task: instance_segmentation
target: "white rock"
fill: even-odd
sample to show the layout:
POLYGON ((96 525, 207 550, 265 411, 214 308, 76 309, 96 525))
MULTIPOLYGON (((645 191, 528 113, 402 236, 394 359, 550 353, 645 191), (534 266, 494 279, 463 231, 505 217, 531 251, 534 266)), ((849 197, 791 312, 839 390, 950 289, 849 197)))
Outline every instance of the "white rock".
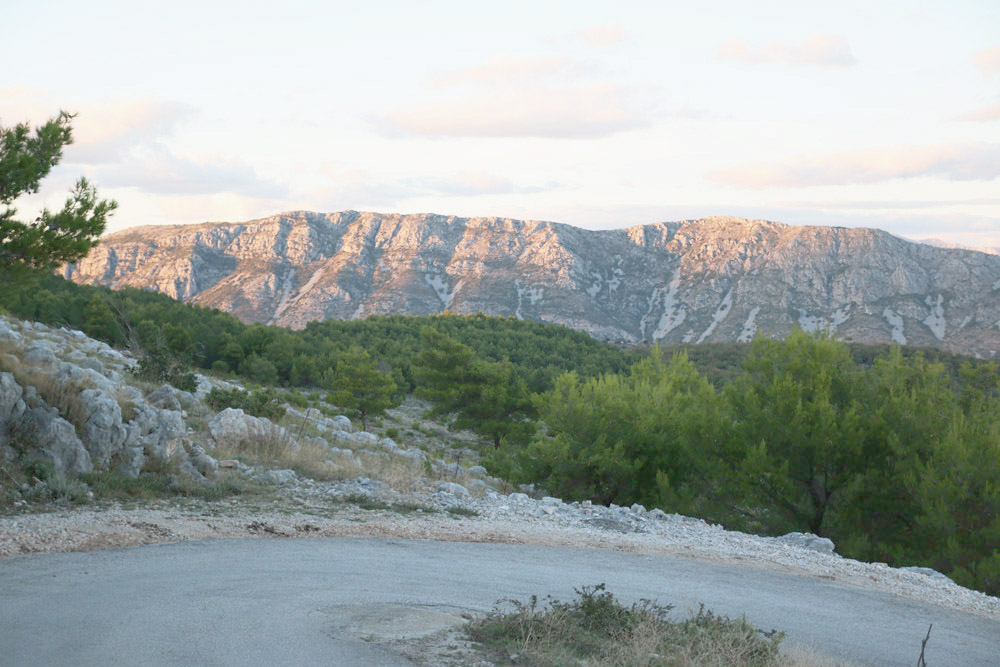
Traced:
POLYGON ((289 483, 293 481, 297 478, 296 473, 292 470, 284 469, 282 470, 269 470, 257 476, 257 479, 266 483, 272 483, 277 485, 281 485, 289 483))
POLYGON ((809 533, 793 532, 773 539, 780 543, 819 552, 831 554, 834 552, 835 545, 830 539, 816 536, 815 534, 809 533))
POLYGON ((469 491, 463 486, 459 484, 451 482, 441 482, 436 488, 437 493, 446 493, 454 495, 458 497, 466 497, 470 496, 469 491))

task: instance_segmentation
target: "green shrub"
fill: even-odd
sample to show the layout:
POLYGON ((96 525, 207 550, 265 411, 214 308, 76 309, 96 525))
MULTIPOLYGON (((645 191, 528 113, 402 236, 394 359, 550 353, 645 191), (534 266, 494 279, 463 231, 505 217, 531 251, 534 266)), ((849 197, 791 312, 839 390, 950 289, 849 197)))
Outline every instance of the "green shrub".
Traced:
POLYGON ((237 389, 229 391, 214 386, 204 401, 216 411, 228 408, 241 409, 248 414, 273 420, 279 419, 285 415, 286 411, 277 392, 272 389, 259 389, 248 392, 237 389))

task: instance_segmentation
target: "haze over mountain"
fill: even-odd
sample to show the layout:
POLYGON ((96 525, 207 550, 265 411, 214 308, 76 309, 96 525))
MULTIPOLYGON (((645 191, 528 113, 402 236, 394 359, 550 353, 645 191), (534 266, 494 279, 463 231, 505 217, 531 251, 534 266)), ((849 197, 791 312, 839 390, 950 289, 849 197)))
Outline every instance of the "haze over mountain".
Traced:
POLYGON ((845 340, 929 345, 989 357, 1000 351, 1000 256, 910 242, 877 229, 793 226, 768 221, 721 217, 593 231, 556 223, 493 218, 464 218, 427 214, 406 215, 345 211, 336 213, 289 212, 249 222, 137 227, 107 236, 81 263, 64 267, 63 274, 76 282, 153 289, 183 300, 227 310, 243 320, 300 328, 312 320, 394 313, 427 315, 447 309, 459 313, 480 312, 559 323, 611 340, 681 342, 749 341, 758 329, 765 335, 782 336, 798 325, 809 331, 828 328, 845 340))

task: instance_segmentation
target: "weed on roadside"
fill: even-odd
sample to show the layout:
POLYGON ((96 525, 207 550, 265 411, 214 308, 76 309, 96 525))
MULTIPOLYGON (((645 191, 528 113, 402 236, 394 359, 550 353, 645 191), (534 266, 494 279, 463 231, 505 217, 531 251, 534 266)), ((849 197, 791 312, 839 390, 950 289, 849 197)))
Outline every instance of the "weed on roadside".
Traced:
POLYGON ((595 586, 576 589, 577 599, 566 603, 547 596, 543 604, 534 595, 526 603, 514 600, 503 601, 488 615, 467 625, 466 632, 496 664, 547 666, 585 664, 611 667, 669 665, 694 665, 716 667, 777 667, 782 664, 779 648, 784 633, 760 631, 744 618, 733 620, 702 609, 685 619, 674 621, 668 616, 673 607, 644 600, 627 607, 616 600, 603 583, 595 586))

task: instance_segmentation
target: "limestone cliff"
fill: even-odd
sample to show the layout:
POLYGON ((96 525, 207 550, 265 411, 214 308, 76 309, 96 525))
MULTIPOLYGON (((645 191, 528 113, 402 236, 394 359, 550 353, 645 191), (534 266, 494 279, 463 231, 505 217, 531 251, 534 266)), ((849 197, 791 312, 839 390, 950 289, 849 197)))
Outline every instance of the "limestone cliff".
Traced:
POLYGON ((784 335, 797 324, 806 329, 831 328, 839 338, 867 342, 905 342, 988 356, 1000 351, 1000 256, 910 242, 875 229, 789 226, 767 221, 720 217, 595 232, 558 223, 491 218, 462 218, 428 214, 396 215, 348 211, 329 214, 291 212, 249 222, 132 228, 107 237, 80 264, 63 267, 64 275, 77 282, 154 289, 174 297, 230 311, 243 320, 300 328, 313 319, 348 319, 388 313, 429 314, 448 309, 458 313, 482 312, 561 323, 612 340, 681 342, 748 341, 758 329, 766 335, 784 335))

